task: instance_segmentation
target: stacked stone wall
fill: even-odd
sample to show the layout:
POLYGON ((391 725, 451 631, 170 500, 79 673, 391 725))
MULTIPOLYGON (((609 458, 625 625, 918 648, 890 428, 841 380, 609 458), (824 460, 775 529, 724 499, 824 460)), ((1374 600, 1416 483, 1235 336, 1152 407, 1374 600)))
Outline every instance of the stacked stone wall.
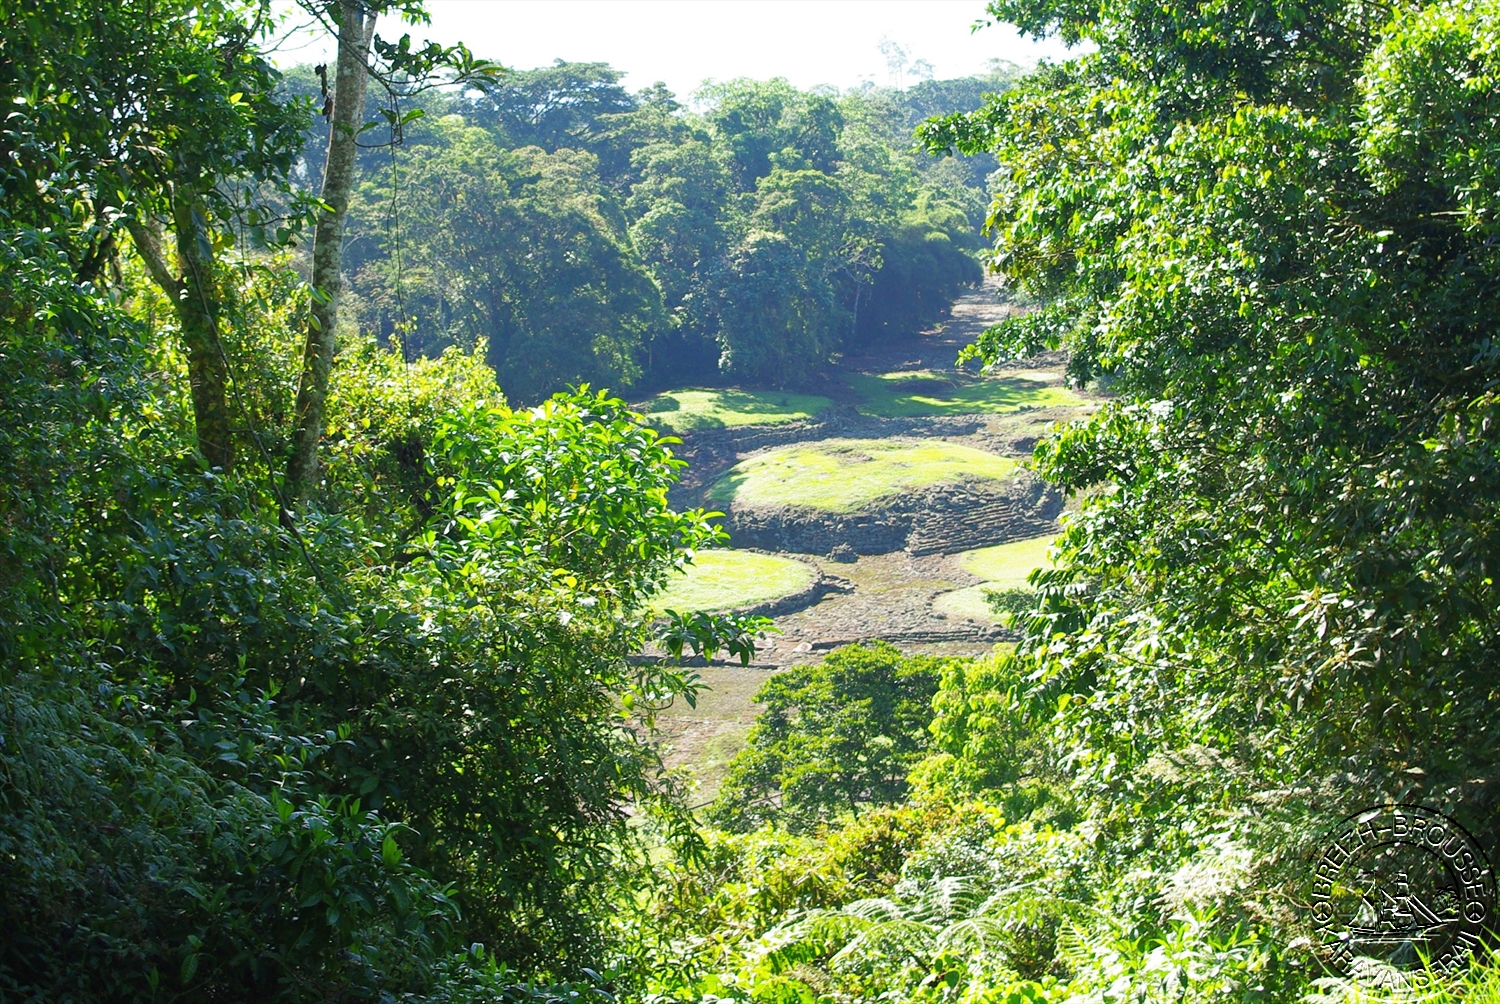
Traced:
POLYGON ((842 546, 860 555, 882 554, 905 549, 916 555, 953 553, 1036 536, 1054 529, 1063 502, 1059 494, 1025 471, 1004 482, 972 481, 941 485, 877 502, 864 512, 836 513, 796 506, 754 507, 732 505, 723 522, 734 546, 774 551, 829 555, 842 546))

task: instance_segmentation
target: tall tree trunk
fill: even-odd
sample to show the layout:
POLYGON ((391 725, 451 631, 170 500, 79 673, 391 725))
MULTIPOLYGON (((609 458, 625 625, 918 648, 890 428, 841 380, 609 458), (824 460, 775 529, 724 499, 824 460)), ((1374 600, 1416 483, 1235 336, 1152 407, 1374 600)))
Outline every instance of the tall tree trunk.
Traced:
POLYGON ((309 315, 296 406, 296 425, 287 482, 298 497, 308 496, 317 480, 319 443, 323 433, 325 408, 335 348, 335 334, 341 285, 342 233, 356 168, 357 134, 362 120, 367 81, 367 61, 376 19, 359 0, 337 0, 339 43, 328 152, 321 193, 325 208, 320 211, 315 230, 312 273, 314 296, 309 315))
POLYGON ((178 316, 188 354, 189 377, 193 400, 199 448, 211 466, 231 470, 234 459, 234 443, 227 400, 228 377, 223 350, 218 339, 217 323, 218 303, 212 245, 203 203, 179 186, 173 200, 174 227, 179 265, 183 273, 178 301, 178 316))
POLYGON ((212 245, 202 201, 179 185, 172 195, 173 222, 179 270, 173 270, 167 262, 160 225, 155 221, 127 221, 127 226, 152 279, 171 299, 188 357, 189 378, 198 449, 210 466, 231 470, 234 460, 234 439, 228 408, 228 375, 216 328, 218 299, 212 245))

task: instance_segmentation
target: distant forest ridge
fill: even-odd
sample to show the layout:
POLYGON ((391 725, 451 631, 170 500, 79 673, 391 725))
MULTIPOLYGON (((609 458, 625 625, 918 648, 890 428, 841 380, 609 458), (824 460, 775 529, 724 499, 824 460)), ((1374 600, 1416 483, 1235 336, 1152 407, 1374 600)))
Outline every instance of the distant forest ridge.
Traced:
MULTIPOLYGON (((915 149, 913 129, 928 117, 975 109, 1012 83, 1009 73, 846 92, 799 90, 782 79, 708 83, 687 107, 660 83, 632 94, 607 64, 557 62, 555 66, 506 73, 484 91, 428 90, 398 99, 372 87, 363 135, 358 189, 351 205, 344 267, 349 321, 403 347, 409 358, 482 345, 506 393, 519 404, 537 401, 570 384, 586 382, 618 391, 729 381, 776 387, 804 386, 817 379, 833 354, 874 340, 911 333, 941 317, 962 289, 979 281, 991 155, 934 158, 915 149), (417 117, 394 129, 381 109, 417 117)), ((315 115, 294 178, 316 192, 326 156, 328 124, 315 115)), ((321 107, 321 85, 313 66, 288 68, 282 88, 321 107)))

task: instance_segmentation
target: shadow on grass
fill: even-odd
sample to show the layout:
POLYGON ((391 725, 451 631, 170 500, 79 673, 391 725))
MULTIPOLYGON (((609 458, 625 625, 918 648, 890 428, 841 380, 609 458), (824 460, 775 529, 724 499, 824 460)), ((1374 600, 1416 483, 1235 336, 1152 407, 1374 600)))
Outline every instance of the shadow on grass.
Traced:
POLYGON ((827 397, 776 391, 752 391, 725 389, 686 388, 662 393, 643 404, 642 411, 651 422, 679 430, 710 429, 765 424, 776 424, 812 418, 833 404, 827 397))
POLYGON ((853 373, 845 378, 861 399, 857 409, 862 413, 882 417, 922 417, 949 414, 996 413, 1015 411, 1023 408, 1077 405, 1085 402, 1076 393, 1058 384, 1017 377, 987 377, 959 373, 943 374, 898 372, 880 375, 853 373))

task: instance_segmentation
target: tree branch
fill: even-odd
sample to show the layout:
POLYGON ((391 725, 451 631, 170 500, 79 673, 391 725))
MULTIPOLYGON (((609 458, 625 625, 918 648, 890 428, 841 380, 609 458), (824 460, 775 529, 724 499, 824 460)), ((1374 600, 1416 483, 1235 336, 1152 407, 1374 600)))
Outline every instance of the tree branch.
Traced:
POLYGON ((183 289, 181 281, 177 279, 168 265, 163 248, 163 237, 160 221, 152 217, 146 222, 131 218, 125 222, 132 239, 154 282, 175 301, 180 297, 183 289))

